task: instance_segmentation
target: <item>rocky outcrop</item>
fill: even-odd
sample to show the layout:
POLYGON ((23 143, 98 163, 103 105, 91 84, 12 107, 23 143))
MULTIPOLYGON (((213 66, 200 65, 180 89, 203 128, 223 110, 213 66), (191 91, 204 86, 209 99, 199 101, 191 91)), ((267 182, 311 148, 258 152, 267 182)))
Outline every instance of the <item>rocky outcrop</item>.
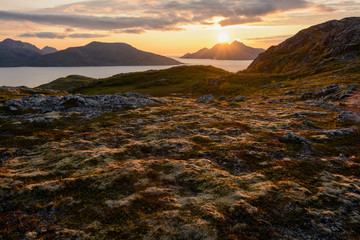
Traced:
POLYGON ((127 92, 110 95, 92 95, 88 96, 84 95, 72 95, 62 96, 56 95, 50 96, 46 96, 42 94, 36 94, 17 99, 10 100, 3 103, 3 107, 7 108, 11 111, 38 110, 39 114, 51 112, 78 112, 84 114, 89 118, 99 115, 103 112, 107 112, 115 110, 119 110, 127 108, 134 108, 162 103, 162 101, 141 95, 142 94, 127 92))
POLYGON ((359 87, 358 85, 340 86, 338 84, 334 84, 329 86, 321 88, 316 91, 302 93, 298 100, 317 99, 321 101, 337 101, 344 100, 350 97, 353 92, 359 87))
POLYGON ((267 51, 259 55, 247 69, 248 72, 278 73, 290 72, 315 72, 327 67, 332 70, 345 66, 348 70, 352 68, 356 69, 359 67, 354 59, 360 59, 360 17, 352 17, 337 21, 335 20, 326 22, 322 24, 316 25, 301 31, 277 46, 270 47, 267 51))
POLYGON ((241 96, 243 97, 238 97, 230 98, 229 101, 232 102, 245 102, 250 99, 245 97, 241 96))
POLYGON ((215 100, 212 94, 208 94, 210 95, 205 95, 196 100, 197 103, 211 103, 215 101, 215 100))

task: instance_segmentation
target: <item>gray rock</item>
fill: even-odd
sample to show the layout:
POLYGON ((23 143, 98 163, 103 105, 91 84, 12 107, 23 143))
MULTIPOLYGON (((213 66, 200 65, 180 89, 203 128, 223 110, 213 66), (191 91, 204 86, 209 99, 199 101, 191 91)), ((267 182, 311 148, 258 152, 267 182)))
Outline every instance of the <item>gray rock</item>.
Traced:
POLYGON ((306 100, 312 98, 314 98, 314 93, 308 92, 306 93, 301 94, 300 98, 298 99, 301 100, 306 100))
POLYGON ((230 102, 244 102, 250 99, 246 98, 247 97, 236 97, 234 98, 229 99, 230 102))
MULTIPOLYGON (((103 112, 107 112, 115 110, 118 110, 130 107, 139 107, 164 103, 160 100, 149 98, 137 93, 131 93, 127 92, 113 95, 94 95, 88 96, 78 95, 56 96, 45 96, 40 94, 36 94, 18 99, 13 99, 6 102, 2 105, 14 111, 30 109, 38 109, 41 113, 52 112, 78 112, 89 118, 99 115, 103 112)), ((33 119, 28 121, 36 121, 45 122, 49 120, 45 119, 38 119, 39 115, 33 119)))
POLYGON ((212 94, 208 94, 210 95, 205 95, 196 100, 197 103, 210 103, 215 102, 215 100, 212 94))
POLYGON ((296 92, 292 90, 289 90, 284 93, 287 95, 294 94, 296 92))
POLYGON ((9 106, 9 110, 12 111, 17 111, 18 109, 17 108, 13 106, 9 106))
POLYGON ((301 123, 306 127, 311 128, 315 128, 316 126, 312 121, 308 120, 305 120, 301 123))
POLYGON ((311 143, 311 141, 297 134, 290 132, 291 133, 287 133, 282 137, 282 141, 284 142, 288 142, 297 143, 304 145, 307 145, 311 143))
POLYGON ((348 134, 358 130, 358 128, 356 127, 350 127, 352 128, 338 129, 328 130, 316 132, 319 134, 322 134, 334 136, 339 136, 348 134))
POLYGON ((341 113, 340 113, 337 118, 340 121, 348 121, 358 123, 360 123, 360 115, 354 112, 349 111, 345 111, 341 113))

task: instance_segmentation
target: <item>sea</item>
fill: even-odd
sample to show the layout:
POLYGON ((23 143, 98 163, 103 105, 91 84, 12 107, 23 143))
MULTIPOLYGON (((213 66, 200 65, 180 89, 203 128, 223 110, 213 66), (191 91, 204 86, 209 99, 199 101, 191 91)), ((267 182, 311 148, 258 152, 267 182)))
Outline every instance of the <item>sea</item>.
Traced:
MULTIPOLYGON (((175 66, 102 66, 100 67, 10 67, 0 68, 0 86, 10 86, 15 87, 19 86, 36 87, 42 84, 48 83, 59 78, 68 76, 69 75, 81 75, 94 78, 106 78, 121 73, 140 72, 142 71, 167 69, 175 66)), ((209 65, 223 69, 234 73, 245 69, 250 65, 252 61, 242 60, 221 60, 199 59, 183 59, 176 57, 170 57, 188 65, 209 65)))

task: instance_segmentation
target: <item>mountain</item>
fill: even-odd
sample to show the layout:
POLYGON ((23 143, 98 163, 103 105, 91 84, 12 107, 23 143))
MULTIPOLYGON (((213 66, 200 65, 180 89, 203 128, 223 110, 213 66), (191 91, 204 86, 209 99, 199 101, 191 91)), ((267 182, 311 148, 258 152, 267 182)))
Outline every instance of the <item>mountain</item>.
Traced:
POLYGON ((41 50, 41 54, 44 55, 57 52, 58 51, 57 49, 52 47, 47 46, 42 49, 41 50))
POLYGON ((180 58, 203 59, 226 60, 252 60, 256 58, 259 54, 265 51, 264 49, 256 48, 249 47, 238 41, 235 41, 230 44, 228 43, 220 43, 216 45, 210 49, 204 48, 195 53, 188 53, 180 58))
POLYGON ((27 66, 28 62, 35 58, 39 57, 41 54, 41 50, 35 46, 31 44, 19 41, 15 41, 11 39, 5 39, 4 41, 0 42, 0 67, 4 67, 27 66))
POLYGON ((277 46, 270 47, 267 51, 259 55, 248 68, 245 72, 281 73, 288 72, 300 73, 305 72, 320 72, 327 69, 330 70, 342 68, 351 69, 359 69, 360 59, 360 17, 353 17, 340 20, 332 20, 303 30, 298 33, 277 46))
POLYGON ((154 65, 177 65, 182 63, 170 58, 139 50, 125 43, 109 43, 93 42, 85 46, 79 47, 73 47, 53 53, 45 55, 29 63, 29 66, 95 66, 131 66, 154 65))
POLYGON ((59 51, 54 48, 46 46, 42 50, 31 44, 19 41, 15 41, 11 39, 7 39, 0 43, 0 67, 8 67, 31 66, 37 67, 76 66, 124 66, 163 65, 177 65, 181 63, 173 59, 148 52, 144 52, 124 43, 109 43, 93 42, 85 46, 79 47, 74 47, 59 51))

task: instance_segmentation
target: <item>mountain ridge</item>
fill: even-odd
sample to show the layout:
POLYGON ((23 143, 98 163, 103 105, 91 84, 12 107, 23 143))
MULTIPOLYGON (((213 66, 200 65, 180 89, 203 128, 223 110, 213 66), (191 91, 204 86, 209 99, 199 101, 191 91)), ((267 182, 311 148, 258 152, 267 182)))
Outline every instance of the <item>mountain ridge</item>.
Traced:
POLYGON ((360 59, 360 17, 351 17, 338 20, 333 20, 310 27, 302 30, 295 35, 276 46, 273 46, 263 53, 259 55, 245 71, 246 72, 278 73, 291 72, 297 73, 313 71, 318 72, 325 68, 336 69, 352 63, 358 65, 354 59, 360 59))
POLYGON ((230 44, 226 42, 224 43, 219 43, 215 45, 210 49, 206 48, 203 48, 198 51, 194 53, 188 53, 180 58, 202 59, 225 60, 251 60, 255 59, 258 54, 263 52, 266 50, 259 48, 253 48, 246 45, 238 41, 234 41, 230 44))
POLYGON ((15 41, 10 39, 7 39, 0 43, 0 67, 16 67, 21 66, 44 67, 51 67, 94 66, 123 66, 166 65, 177 65, 181 64, 180 62, 170 58, 152 53, 139 50, 126 43, 112 43, 92 42, 84 46, 76 47, 71 47, 64 50, 57 51, 56 49, 50 47, 46 47, 41 50, 33 45, 19 41, 15 41))

